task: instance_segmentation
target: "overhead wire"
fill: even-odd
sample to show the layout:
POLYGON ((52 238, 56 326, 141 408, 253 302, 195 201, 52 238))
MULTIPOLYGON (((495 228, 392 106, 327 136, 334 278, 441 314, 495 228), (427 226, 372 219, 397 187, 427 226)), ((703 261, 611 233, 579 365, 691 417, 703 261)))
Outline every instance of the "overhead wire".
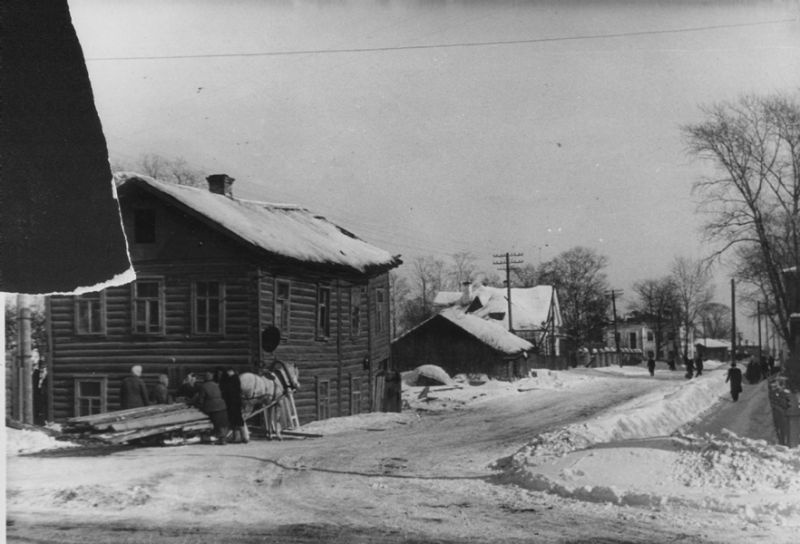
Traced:
POLYGON ((166 55, 120 56, 112 57, 90 57, 85 61, 93 62, 142 60, 172 60, 206 58, 254 57, 356 53, 364 53, 432 49, 478 47, 513 45, 554 42, 585 40, 607 39, 637 36, 695 32, 776 24, 790 22, 795 22, 795 18, 719 25, 709 25, 694 27, 600 34, 594 34, 523 39, 474 42, 463 42, 376 47, 350 48, 249 52, 213 53, 166 55))

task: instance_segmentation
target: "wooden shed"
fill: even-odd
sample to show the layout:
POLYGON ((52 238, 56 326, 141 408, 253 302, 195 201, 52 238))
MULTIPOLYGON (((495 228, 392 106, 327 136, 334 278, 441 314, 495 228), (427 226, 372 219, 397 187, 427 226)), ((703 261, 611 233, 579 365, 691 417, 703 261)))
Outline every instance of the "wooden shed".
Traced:
POLYGON ((451 376, 461 373, 482 373, 492 377, 509 378, 522 373, 528 354, 534 347, 531 343, 507 331, 498 323, 469 314, 458 308, 447 308, 401 336, 392 342, 392 361, 400 371, 410 370, 424 364, 431 364, 441 367, 451 376))
POLYGON ((390 368, 389 293, 388 271, 402 263, 400 259, 302 207, 241 200, 232 196, 233 179, 225 175, 208 176, 209 190, 164 183, 142 175, 118 175, 118 192, 125 233, 137 279, 133 283, 74 296, 51 296, 48 301, 51 343, 50 420, 119 409, 119 383, 133 364, 143 365, 145 381, 153 385, 160 373, 167 374, 174 389, 185 374, 230 366, 247 372, 271 363, 274 358, 294 362, 299 367, 301 387, 295 397, 301 422, 374 410, 375 374, 390 368), (281 343, 272 355, 261 350, 261 331, 272 324, 282 331, 281 343))

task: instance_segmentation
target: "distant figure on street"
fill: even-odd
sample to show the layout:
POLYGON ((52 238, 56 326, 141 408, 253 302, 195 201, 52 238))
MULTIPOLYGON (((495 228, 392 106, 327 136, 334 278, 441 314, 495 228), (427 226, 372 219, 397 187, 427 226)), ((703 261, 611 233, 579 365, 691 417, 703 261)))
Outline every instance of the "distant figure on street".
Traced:
POLYGON ((703 361, 702 357, 698 352, 695 356, 695 358, 694 365, 696 373, 695 375, 699 377, 700 376, 702 375, 703 367, 703 361))
POLYGON ((672 371, 676 370, 675 356, 670 356, 668 360, 668 367, 670 371, 672 371))
POLYGON ((213 431, 217 438, 217 445, 225 445, 229 425, 228 421, 227 408, 218 384, 214 380, 214 373, 210 372, 206 372, 204 381, 193 399, 191 403, 209 416, 213 425, 213 431))
POLYGON ((730 389, 733 402, 738 401, 739 395, 742 391, 742 372, 737 366, 735 361, 733 361, 728 371, 726 378, 726 382, 730 382, 730 389))
POLYGON ((158 377, 158 383, 155 387, 154 392, 154 404, 172 404, 172 398, 168 391, 169 377, 165 374, 160 374, 158 377))
POLYGON ((688 379, 691 379, 693 377, 694 373, 694 365, 692 360, 687 356, 684 357, 684 362, 686 370, 686 375, 684 376, 688 379))
POLYGON ((759 364, 751 358, 747 363, 745 373, 745 377, 749 384, 755 384, 759 382, 761 378, 761 372, 759 364))
POLYGON ((649 354, 648 356, 647 367, 650 375, 654 377, 655 365, 655 360, 653 354, 649 354))
POLYGON ((770 354, 768 358, 768 363, 769 375, 771 376, 776 373, 775 372, 775 358, 774 356, 770 354))
POLYGON ((121 409, 127 409, 148 406, 150 403, 146 387, 144 382, 141 378, 142 368, 140 365, 136 365, 131 368, 131 374, 122 379, 120 391, 120 401, 121 409))

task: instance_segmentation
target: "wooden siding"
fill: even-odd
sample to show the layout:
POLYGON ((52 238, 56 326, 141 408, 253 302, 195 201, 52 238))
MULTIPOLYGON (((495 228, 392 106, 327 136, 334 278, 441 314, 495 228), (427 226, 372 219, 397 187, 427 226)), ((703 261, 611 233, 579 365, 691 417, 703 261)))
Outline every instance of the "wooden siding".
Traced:
POLYGON ((424 364, 433 364, 441 367, 451 376, 460 373, 484 373, 492 377, 506 378, 515 368, 503 354, 491 348, 445 318, 440 316, 435 317, 396 340, 392 345, 392 357, 397 369, 402 371, 410 370, 424 364))
POLYGON ((153 388, 160 373, 169 374, 173 391, 187 371, 200 372, 230 365, 244 372, 272 363, 276 358, 295 363, 299 367, 301 388, 295 397, 301 424, 318 418, 318 382, 328 382, 327 414, 332 417, 370 410, 375 372, 389 367, 389 281, 387 272, 373 278, 349 276, 325 267, 253 255, 249 249, 189 215, 167 206, 141 189, 124 194, 120 200, 126 233, 131 243, 131 254, 138 279, 155 278, 163 281, 164 325, 162 334, 149 335, 133 334, 133 309, 131 285, 105 289, 105 334, 76 335, 74 296, 52 296, 49 301, 52 345, 51 403, 53 420, 74 416, 75 377, 107 379, 107 410, 119 409, 119 384, 133 364, 142 364, 145 382, 153 388), (192 333, 192 281, 218 280, 224 283, 224 335, 205 335, 192 333), (260 344, 260 331, 275 323, 275 279, 291 281, 290 332, 272 355, 264 352, 260 344), (133 243, 134 209, 155 209, 156 242, 143 244, 133 243), (330 335, 324 339, 317 336, 317 286, 330 288, 330 335), (349 296, 352 287, 360 287, 361 327, 357 334, 351 334, 349 296), (375 288, 384 289, 384 331, 377 332, 375 288), (359 391, 359 407, 352 408, 353 389, 359 391))
POLYGON ((361 398, 358 412, 370 411, 369 397, 372 363, 388 359, 388 330, 384 340, 370 343, 370 336, 375 334, 368 317, 375 298, 369 296, 370 285, 388 286, 388 273, 371 281, 349 278, 332 279, 320 273, 316 274, 303 270, 276 267, 261 272, 259 286, 261 309, 259 313, 262 326, 275 325, 274 294, 276 280, 291 280, 290 331, 273 354, 262 353, 263 365, 270 365, 276 358, 296 364, 300 373, 301 388, 295 396, 299 419, 303 423, 317 419, 319 411, 318 384, 326 381, 328 385, 328 409, 321 411, 332 417, 350 415, 352 411, 352 383, 358 383, 361 398), (317 290, 320 285, 331 289, 330 322, 330 335, 322 339, 317 333, 317 290), (350 294, 352 288, 360 288, 360 312, 361 326, 356 335, 351 332, 350 294))

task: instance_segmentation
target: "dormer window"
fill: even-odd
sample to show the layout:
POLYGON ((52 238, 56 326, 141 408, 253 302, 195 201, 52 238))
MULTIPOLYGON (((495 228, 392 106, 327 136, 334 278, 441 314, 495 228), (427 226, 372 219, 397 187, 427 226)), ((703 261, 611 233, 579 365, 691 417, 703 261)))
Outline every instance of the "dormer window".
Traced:
POLYGON ((156 242, 156 215, 154 209, 136 209, 134 212, 134 243, 141 244, 147 244, 156 242))
POLYGON ((490 319, 501 321, 505 318, 505 312, 490 312, 488 315, 490 319))

